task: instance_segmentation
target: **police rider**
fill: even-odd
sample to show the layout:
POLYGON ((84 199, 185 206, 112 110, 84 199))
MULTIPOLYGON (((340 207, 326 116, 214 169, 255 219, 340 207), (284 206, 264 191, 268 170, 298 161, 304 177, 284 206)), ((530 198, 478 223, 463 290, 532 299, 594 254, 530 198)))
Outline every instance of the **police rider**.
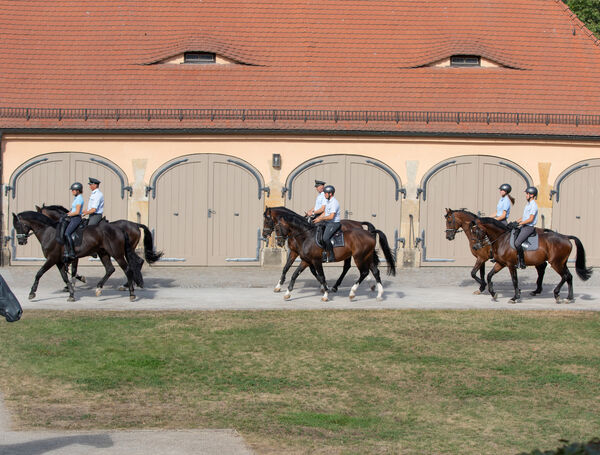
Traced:
POLYGON ((317 195, 315 203, 314 208, 305 212, 307 216, 314 217, 318 216, 325 210, 325 206, 327 201, 324 194, 324 190, 325 182, 320 180, 315 180, 315 190, 317 191, 317 195))
POLYGON ((319 223, 321 222, 325 223, 325 230, 323 236, 323 242, 327 251, 327 262, 335 262, 333 247, 331 243, 331 239, 334 233, 341 227, 340 219, 340 205, 336 198, 334 197, 335 189, 332 185, 325 186, 323 191, 326 199, 326 203, 323 213, 315 219, 315 223, 319 223))
POLYGON ((537 198, 538 192, 536 188, 531 186, 525 190, 526 200, 528 202, 524 209, 523 216, 517 221, 520 227, 521 227, 520 232, 514 243, 518 254, 518 267, 523 269, 526 268, 524 257, 524 251, 521 244, 535 231, 535 226, 537 222, 538 214, 538 207, 535 199, 537 198))
POLYGON ((103 215, 104 207, 104 197, 102 193, 99 189, 99 186, 101 182, 97 179, 89 177, 88 185, 92 192, 89 198, 87 210, 83 211, 81 215, 89 215, 89 220, 88 225, 94 225, 99 224, 102 219, 103 215))

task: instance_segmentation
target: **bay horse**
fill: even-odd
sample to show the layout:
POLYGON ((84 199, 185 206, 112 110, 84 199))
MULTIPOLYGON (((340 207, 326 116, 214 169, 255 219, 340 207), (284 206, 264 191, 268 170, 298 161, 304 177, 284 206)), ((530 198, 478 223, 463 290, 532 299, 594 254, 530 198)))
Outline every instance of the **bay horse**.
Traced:
MULTIPOLYGON (((555 271, 561 276, 561 280, 553 292, 556 303, 561 303, 559 294, 563 283, 568 282, 568 296, 562 303, 569 303, 574 302, 573 292, 572 275, 567 266, 567 262, 572 249, 570 239, 574 241, 577 249, 575 267, 577 275, 584 281, 588 280, 592 274, 592 268, 586 268, 585 252, 582 242, 575 236, 561 234, 551 230, 536 228, 539 239, 539 246, 537 250, 531 251, 524 250, 525 265, 534 265, 540 271, 539 267, 548 262, 555 271)), ((488 289, 494 301, 497 301, 497 294, 493 288, 492 277, 504 267, 508 267, 511 275, 515 293, 509 303, 520 302, 521 292, 518 286, 517 266, 518 260, 517 251, 510 246, 510 237, 513 228, 517 223, 512 223, 506 226, 491 217, 477 218, 472 224, 472 230, 482 244, 486 240, 491 246, 496 263, 494 267, 487 276, 488 289)))
POLYGON ((473 247, 477 241, 471 230, 471 224, 478 216, 464 209, 454 210, 447 208, 444 216, 446 221, 446 239, 450 241, 454 240, 456 234, 462 230, 465 234, 469 242, 470 250, 476 261, 471 271, 471 276, 479 285, 479 289, 473 292, 475 294, 480 294, 484 292, 486 287, 485 274, 485 263, 490 257, 490 246, 487 244, 477 249, 473 247), (479 271, 479 277, 476 275, 479 271))
MULTIPOLYGON (((141 238, 140 228, 144 233, 144 258, 150 265, 159 260, 163 253, 154 250, 152 233, 146 225, 140 223, 136 223, 128 220, 118 220, 110 223, 113 226, 127 233, 132 248, 135 250, 141 238)), ((40 207, 35 205, 37 212, 41 213, 53 220, 58 221, 70 210, 60 205, 52 205, 46 206, 45 203, 40 207)), ((85 277, 77 275, 78 258, 72 262, 72 276, 80 281, 85 282, 85 277)), ((123 284, 118 290, 126 290, 127 284, 123 284)), ((111 263, 109 268, 112 268, 111 274, 115 271, 111 263)))
MULTIPOLYGON (((472 222, 479 217, 473 213, 464 209, 454 210, 447 208, 444 216, 446 220, 446 239, 452 241, 455 237, 456 233, 463 231, 468 239, 471 253, 475 256, 476 262, 471 271, 471 275, 481 287, 473 293, 478 295, 484 292, 486 287, 485 272, 485 263, 490 257, 490 253, 491 247, 489 243, 481 243, 470 227, 472 222), (476 276, 478 271, 480 276, 476 276)), ((538 274, 536 285, 536 289, 529 294, 533 296, 540 294, 542 290, 543 279, 547 263, 545 262, 536 267, 538 274)))
MULTIPOLYGON (((317 278, 324 290, 322 301, 327 301, 329 291, 325 278, 322 263, 323 249, 317 245, 315 238, 315 231, 316 225, 310 223, 303 217, 288 209, 285 214, 277 208, 267 208, 264 213, 265 222, 269 217, 274 225, 278 225, 281 235, 293 240, 302 262, 294 273, 283 299, 289 299, 297 277, 307 266, 314 268, 317 278)), ((354 299, 357 288, 371 270, 377 284, 378 293, 377 300, 382 300, 383 290, 378 267, 379 261, 375 248, 376 244, 376 238, 375 234, 379 235, 379 243, 388 264, 388 275, 395 275, 395 261, 385 235, 382 231, 376 230, 372 233, 363 229, 355 229, 347 225, 342 225, 345 241, 345 246, 334 248, 334 254, 337 260, 345 261, 352 257, 360 273, 359 278, 352 287, 349 296, 350 300, 354 299)))
MULTIPOLYGON (((281 234, 281 230, 277 221, 280 215, 289 214, 299 216, 297 213, 285 207, 274 207, 266 210, 270 211, 269 216, 264 216, 262 236, 265 241, 269 238, 274 231, 276 235, 275 238, 277 246, 282 247, 288 242, 289 252, 287 260, 282 271, 280 279, 274 289, 274 292, 280 292, 282 286, 285 282, 287 272, 299 255, 299 251, 297 243, 295 239, 281 234)), ((341 224, 346 227, 357 229, 363 229, 363 225, 367 227, 370 233, 374 233, 375 227, 369 222, 360 222, 352 220, 341 220, 341 224)), ((338 291, 337 290, 351 266, 351 258, 349 257, 344 260, 343 270, 335 284, 331 289, 333 293, 338 291)), ((307 263, 303 263, 301 268, 297 268, 298 274, 308 266, 312 274, 318 279, 315 268, 307 263)), ((374 290, 375 286, 371 288, 374 290)))
MULTIPOLYGON (((74 249, 77 258, 97 253, 107 272, 97 285, 96 295, 100 295, 102 287, 114 269, 110 263, 113 256, 127 277, 131 302, 135 299, 133 286, 134 282, 143 288, 143 279, 141 273, 142 259, 135 254, 128 239, 128 235, 108 223, 86 227, 83 231, 82 244, 74 249)), ((33 233, 40 243, 46 260, 36 275, 28 299, 33 299, 37 290, 39 280, 47 270, 56 265, 69 291, 68 301, 74 301, 74 287, 69 280, 67 274, 67 264, 63 261, 64 247, 56 240, 57 222, 36 211, 27 211, 17 214, 13 214, 13 226, 16 232, 18 243, 22 245, 26 244, 29 236, 33 233)))

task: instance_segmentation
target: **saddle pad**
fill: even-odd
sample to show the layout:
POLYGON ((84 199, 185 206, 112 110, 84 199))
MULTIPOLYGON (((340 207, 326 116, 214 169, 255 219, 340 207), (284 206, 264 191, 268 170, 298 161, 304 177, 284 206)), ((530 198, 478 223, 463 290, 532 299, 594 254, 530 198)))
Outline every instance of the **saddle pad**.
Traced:
MULTIPOLYGON (((539 237, 536 230, 533 234, 526 239, 522 244, 523 249, 527 251, 534 251, 538 249, 539 245, 539 237)), ((518 234, 516 229, 512 229, 510 236, 510 244, 511 248, 515 249, 514 245, 516 237, 518 234)))
POLYGON ((71 234, 71 238, 73 239, 73 245, 76 247, 81 246, 83 238, 83 231, 87 226, 89 221, 88 219, 84 219, 78 226, 75 231, 71 234))
MULTIPOLYGON (((340 247, 344 246, 344 238, 343 233, 341 229, 337 230, 331 240, 333 244, 333 247, 340 247)), ((315 240, 319 247, 324 248, 323 240, 322 229, 317 229, 315 240)))

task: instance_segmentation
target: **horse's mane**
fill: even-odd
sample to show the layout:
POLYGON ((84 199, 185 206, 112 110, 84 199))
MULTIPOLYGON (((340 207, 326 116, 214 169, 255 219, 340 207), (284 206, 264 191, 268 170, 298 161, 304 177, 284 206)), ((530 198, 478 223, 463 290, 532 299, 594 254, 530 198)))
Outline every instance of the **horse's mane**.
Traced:
POLYGON ((275 210, 280 212, 282 218, 291 223, 295 225, 300 225, 306 228, 313 227, 313 225, 308 222, 305 217, 285 207, 272 207, 271 210, 275 210))
POLYGON ((509 228, 501 222, 491 217, 481 217, 479 218, 482 224, 491 224, 505 231, 509 231, 509 228))
POLYGON ((63 206, 59 205, 44 205, 43 204, 42 209, 46 209, 50 210, 57 211, 64 213, 68 213, 69 211, 68 209, 63 206))
POLYGON ((461 212, 474 218, 475 219, 479 218, 479 216, 471 212, 464 208, 460 208, 462 209, 455 209, 457 210, 449 209, 454 213, 461 212))
POLYGON ((55 227, 59 223, 44 215, 40 212, 34 211, 25 211, 18 214, 18 217, 28 221, 36 221, 46 225, 55 227))

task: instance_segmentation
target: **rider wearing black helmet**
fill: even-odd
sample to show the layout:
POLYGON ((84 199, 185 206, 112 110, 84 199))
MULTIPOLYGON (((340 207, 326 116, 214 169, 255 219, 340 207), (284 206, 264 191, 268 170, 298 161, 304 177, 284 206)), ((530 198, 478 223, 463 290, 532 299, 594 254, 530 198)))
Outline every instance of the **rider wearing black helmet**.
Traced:
POLYGON ((504 183, 499 187, 500 193, 500 198, 497 205, 497 211, 495 219, 501 222, 505 225, 507 224, 512 204, 514 206, 515 200, 510 194, 512 188, 508 183, 504 183))
POLYGON ((336 198, 334 197, 335 189, 332 185, 326 185, 323 191, 327 201, 323 213, 315 219, 315 223, 324 222, 325 224, 325 229, 323 237, 323 242, 327 251, 327 262, 335 262, 333 247, 331 243, 331 238, 336 231, 341 227, 340 219, 340 205, 336 198))
POLYGON ((68 220, 68 224, 65 230, 66 243, 65 248, 65 261, 69 262, 75 258, 75 255, 73 242, 71 235, 77 228, 81 221, 81 215, 84 201, 82 196, 83 186, 80 182, 75 182, 71 185, 70 189, 74 197, 71 207, 71 211, 65 214, 68 220))
POLYGON ((524 216, 517 221, 521 229, 519 234, 515 241, 515 247, 518 253, 518 267, 523 269, 526 267, 524 257, 524 251, 521 244, 535 231, 535 224, 537 223, 538 213, 538 207, 535 199, 537 198, 538 192, 536 188, 531 186, 525 190, 526 198, 528 202, 524 209, 523 215, 524 216))

